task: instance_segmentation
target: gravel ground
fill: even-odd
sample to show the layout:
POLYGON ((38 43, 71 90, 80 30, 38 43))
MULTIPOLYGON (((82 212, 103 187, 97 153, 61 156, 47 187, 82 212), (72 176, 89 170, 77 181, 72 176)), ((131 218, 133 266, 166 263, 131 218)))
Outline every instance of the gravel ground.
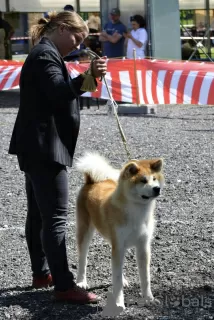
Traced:
MULTIPOLYGON (((214 172, 213 168, 214 156, 214 130, 213 125, 214 109, 206 106, 179 106, 160 106, 156 115, 139 117, 120 117, 123 128, 127 136, 129 145, 133 158, 164 157, 166 185, 162 195, 157 202, 156 218, 157 222, 152 248, 152 256, 151 273, 153 294, 160 299, 161 303, 158 307, 141 307, 136 262, 133 249, 127 253, 125 263, 125 273, 130 285, 125 291, 127 309, 117 319, 214 319, 214 263, 213 202, 214 172)), ((0 255, 1 259, 0 276, 0 319, 46 320, 50 319, 65 320, 102 319, 101 313, 108 292, 111 288, 110 247, 96 234, 89 251, 88 280, 90 287, 103 298, 98 306, 78 306, 54 303, 50 298, 52 293, 48 290, 35 291, 31 289, 31 273, 24 232, 26 209, 26 199, 24 189, 24 178, 17 165, 16 157, 7 154, 10 137, 17 112, 19 92, 0 92, 0 124, 1 144, 0 179, 1 184, 0 201, 0 255)), ((81 131, 75 157, 82 155, 85 149, 96 150, 110 159, 111 163, 119 168, 127 159, 118 131, 115 120, 107 116, 103 106, 98 112, 95 108, 82 110, 81 131)), ((70 180, 70 195, 67 240, 69 263, 72 270, 76 275, 77 259, 75 236, 75 198, 83 177, 73 169, 68 169, 70 180)))

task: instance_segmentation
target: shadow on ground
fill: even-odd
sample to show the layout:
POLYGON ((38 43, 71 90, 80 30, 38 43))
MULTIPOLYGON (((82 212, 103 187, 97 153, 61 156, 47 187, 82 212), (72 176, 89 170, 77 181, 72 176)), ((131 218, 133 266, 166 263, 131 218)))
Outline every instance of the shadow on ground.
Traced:
POLYGON ((9 289, 7 296, 1 298, 1 303, 2 307, 10 308, 13 306, 19 306, 22 310, 22 315, 24 310, 26 310, 26 316, 21 319, 41 320, 58 319, 60 320, 69 319, 69 315, 75 316, 76 320, 84 319, 89 315, 91 315, 101 311, 102 310, 97 304, 93 305, 86 305, 82 306, 72 304, 55 302, 52 296, 52 292, 48 291, 31 291, 17 292, 13 292, 9 289))
MULTIPOLYGON (((154 296, 159 299, 160 303, 159 305, 144 307, 141 302, 141 297, 138 296, 139 288, 137 285, 125 290, 125 299, 128 313, 130 308, 134 308, 139 316, 144 317, 148 314, 148 310, 154 317, 154 319, 163 319, 167 320, 178 319, 199 319, 201 315, 205 319, 213 319, 212 316, 214 313, 214 292, 212 288, 208 286, 178 289, 172 287, 164 289, 158 292, 154 292, 154 296)), ((65 320, 71 316, 78 320, 87 318, 90 319, 92 315, 98 314, 99 319, 102 308, 98 305, 86 305, 82 306, 63 303, 57 303, 49 297, 53 293, 47 290, 45 291, 34 291, 29 288, 14 287, 8 289, 0 290, 1 300, 2 307, 9 308, 13 306, 18 306, 27 312, 25 319, 37 320, 41 319, 46 320, 56 319, 65 320)), ((129 315, 126 316, 121 314, 122 319, 136 319, 136 312, 135 316, 129 315)), ((111 320, 115 318, 107 318, 111 320)))

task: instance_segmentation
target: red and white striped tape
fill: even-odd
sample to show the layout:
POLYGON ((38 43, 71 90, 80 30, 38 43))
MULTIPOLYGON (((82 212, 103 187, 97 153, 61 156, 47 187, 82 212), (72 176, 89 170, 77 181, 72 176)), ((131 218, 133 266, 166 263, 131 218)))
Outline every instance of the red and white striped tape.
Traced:
MULTIPOLYGON (((137 75, 140 103, 145 104, 194 104, 199 105, 201 104, 214 105, 214 64, 210 63, 171 61, 149 60, 145 59, 136 61, 137 75)), ((136 103, 137 92, 136 87, 136 81, 134 69, 134 60, 122 60, 112 59, 108 61, 108 71, 106 77, 107 82, 114 99, 117 101, 136 103)), ((0 61, 0 90, 6 90, 18 87, 21 68, 23 63, 14 61, 0 61)), ((66 65, 71 77, 75 77, 88 68, 88 64, 67 63, 66 65)), ((104 82, 100 82, 97 91, 93 93, 85 93, 84 96, 93 97, 108 99, 107 91, 104 82)))

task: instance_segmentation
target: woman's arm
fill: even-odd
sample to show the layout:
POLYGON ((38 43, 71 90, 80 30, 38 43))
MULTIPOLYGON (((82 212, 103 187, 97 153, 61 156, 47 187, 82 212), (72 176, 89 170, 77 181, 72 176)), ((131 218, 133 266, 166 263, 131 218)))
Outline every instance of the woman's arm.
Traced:
POLYGON ((119 32, 115 31, 113 35, 110 35, 106 34, 107 41, 111 42, 112 43, 117 43, 122 37, 122 36, 119 32))
POLYGON ((142 47, 146 43, 148 39, 148 35, 146 29, 142 28, 138 29, 138 39, 139 43, 143 44, 140 46, 142 47))
POLYGON ((141 48, 143 45, 143 43, 135 38, 133 37, 131 33, 128 33, 126 36, 127 38, 132 40, 135 44, 137 47, 141 48))
POLYGON ((135 43, 137 47, 141 48, 143 45, 143 43, 142 42, 138 40, 133 37, 130 39, 135 43))
POLYGON ((101 32, 99 37, 99 41, 103 42, 108 41, 107 34, 104 30, 103 32, 101 32))
POLYGON ((54 102, 61 100, 73 100, 83 93, 80 89, 84 80, 82 76, 78 76, 77 78, 71 79, 70 77, 69 81, 65 81, 63 73, 62 64, 55 52, 51 51, 44 51, 36 60, 34 64, 35 76, 37 76, 40 88, 48 98, 54 102))
MULTIPOLYGON (((65 81, 63 71, 63 67, 61 62, 58 56, 55 52, 50 50, 51 51, 45 51, 35 60, 34 67, 34 73, 37 78, 41 90, 48 98, 54 102, 58 101, 67 100, 72 100, 76 98, 86 92, 81 90, 82 85, 84 81, 84 77, 81 75, 77 77, 72 79, 70 76, 68 81, 65 81)), ((103 76, 106 72, 106 63, 104 59, 98 59, 93 62, 92 71, 93 76, 91 81, 94 81, 97 86, 96 78, 103 76)))

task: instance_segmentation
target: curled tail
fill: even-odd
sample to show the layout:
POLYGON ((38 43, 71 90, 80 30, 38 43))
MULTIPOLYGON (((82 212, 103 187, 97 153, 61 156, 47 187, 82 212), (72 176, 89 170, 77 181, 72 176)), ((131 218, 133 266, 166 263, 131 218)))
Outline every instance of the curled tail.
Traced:
POLYGON ((116 181, 117 181, 119 177, 120 171, 112 167, 106 159, 97 153, 86 153, 83 157, 79 158, 76 164, 76 167, 78 171, 84 173, 86 181, 86 184, 92 184, 98 182, 99 182, 110 179, 116 181))

